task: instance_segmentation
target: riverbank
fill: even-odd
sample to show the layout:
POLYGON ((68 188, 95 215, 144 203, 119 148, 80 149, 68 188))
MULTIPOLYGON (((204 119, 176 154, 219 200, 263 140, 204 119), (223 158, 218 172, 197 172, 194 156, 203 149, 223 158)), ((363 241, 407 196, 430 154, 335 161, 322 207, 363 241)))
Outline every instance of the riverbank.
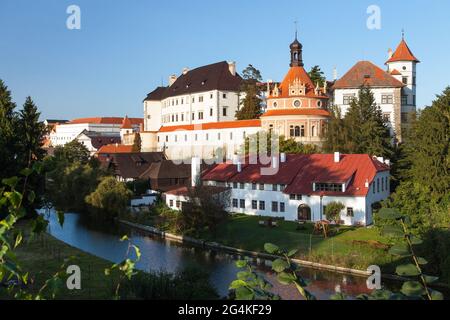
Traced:
POLYGON ((214 233, 208 231, 204 231, 194 237, 190 234, 179 234, 171 227, 172 223, 166 219, 161 223, 156 219, 149 218, 136 220, 122 219, 158 229, 163 232, 170 233, 177 237, 185 239, 197 238, 199 243, 206 242, 218 243, 222 246, 251 252, 264 253, 264 243, 273 243, 288 250, 298 250, 296 258, 303 261, 365 271, 369 265, 383 266, 383 270, 388 273, 393 273, 399 260, 388 253, 388 249, 393 244, 392 240, 381 236, 376 228, 360 228, 340 226, 332 226, 333 235, 326 238, 322 235, 313 234, 313 224, 307 224, 299 231, 295 222, 285 221, 278 221, 278 226, 273 228, 259 225, 260 217, 241 215, 233 215, 225 222, 219 225, 214 233))
POLYGON ((27 288, 32 294, 37 294, 40 288, 44 285, 45 281, 49 279, 60 270, 66 259, 70 259, 69 265, 78 265, 81 270, 81 290, 68 290, 65 284, 65 279, 61 286, 61 289, 57 291, 56 299, 66 300, 81 299, 88 299, 99 300, 112 299, 113 295, 113 289, 118 279, 118 275, 113 273, 111 276, 106 276, 104 270, 111 267, 113 263, 90 254, 75 248, 63 242, 44 232, 35 238, 30 239, 27 230, 26 222, 20 222, 19 227, 25 234, 23 244, 18 247, 15 251, 23 271, 29 273, 29 284, 27 288))

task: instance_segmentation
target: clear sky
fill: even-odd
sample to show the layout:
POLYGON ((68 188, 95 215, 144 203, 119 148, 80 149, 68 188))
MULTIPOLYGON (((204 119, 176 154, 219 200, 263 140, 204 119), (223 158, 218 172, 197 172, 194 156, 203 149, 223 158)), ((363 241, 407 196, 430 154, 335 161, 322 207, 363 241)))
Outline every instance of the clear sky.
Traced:
POLYGON ((317 1, 289 0, 268 1, 262 0, 196 0, 188 1, 118 0, 114 1, 104 0, 0 0, 0 77, 13 92, 14 100, 21 106, 27 95, 31 95, 42 112, 42 118, 72 118, 90 116, 143 116, 142 101, 145 95, 163 82, 165 85, 170 74, 180 74, 183 67, 192 68, 224 60, 236 60, 240 72, 249 62, 262 71, 264 79, 282 80, 289 67, 289 46, 294 36, 294 21, 298 19, 299 39, 303 43, 305 67, 320 65, 330 80, 335 66, 340 77, 359 60, 369 60, 384 68, 388 47, 395 49, 401 39, 401 29, 405 29, 406 39, 414 54, 423 62, 419 65, 417 79, 418 84, 417 101, 419 107, 430 104, 436 94, 450 84, 449 42, 450 24, 450 0, 398 0, 394 1, 374 0, 317 1), (81 8, 81 30, 70 30, 66 28, 67 8, 72 3, 81 8), (381 8, 381 30, 369 30, 366 25, 368 6, 375 4, 381 8))

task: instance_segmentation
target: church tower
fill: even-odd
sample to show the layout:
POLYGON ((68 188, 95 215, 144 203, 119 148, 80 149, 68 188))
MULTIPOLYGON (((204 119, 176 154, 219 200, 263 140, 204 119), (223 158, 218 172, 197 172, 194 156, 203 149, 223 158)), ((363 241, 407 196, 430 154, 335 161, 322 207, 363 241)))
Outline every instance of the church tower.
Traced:
POLYGON ((409 48, 402 34, 402 39, 395 52, 389 51, 389 58, 386 63, 389 73, 398 80, 402 82, 405 86, 402 91, 401 101, 402 113, 416 112, 416 72, 417 64, 421 62, 415 57, 409 48))
POLYGON ((294 42, 290 44, 291 58, 290 67, 302 67, 304 66, 302 56, 302 50, 303 46, 302 45, 297 39, 297 31, 296 33, 294 42))

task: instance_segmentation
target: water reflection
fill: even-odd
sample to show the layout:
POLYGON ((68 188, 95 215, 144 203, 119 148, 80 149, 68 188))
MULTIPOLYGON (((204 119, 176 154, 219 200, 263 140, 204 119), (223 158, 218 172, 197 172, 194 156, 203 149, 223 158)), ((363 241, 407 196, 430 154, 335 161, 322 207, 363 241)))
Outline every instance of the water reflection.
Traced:
MULTIPOLYGON (((66 213, 63 228, 57 221, 56 214, 52 213, 49 217, 49 233, 61 240, 84 251, 113 262, 121 262, 127 253, 128 243, 119 241, 122 235, 127 234, 135 245, 139 246, 142 254, 141 258, 136 267, 141 270, 148 271, 155 271, 162 270, 170 272, 174 272, 187 266, 194 266, 201 269, 210 274, 211 281, 216 287, 219 293, 223 296, 227 295, 229 285, 235 278, 238 271, 234 263, 239 257, 234 255, 207 250, 161 239, 155 236, 150 236, 123 226, 90 223, 77 214, 66 213)), ((368 293, 365 283, 365 278, 357 277, 312 269, 302 268, 302 276, 310 282, 308 289, 320 299, 326 299, 335 292, 335 287, 339 286, 342 292, 351 296, 355 296, 360 293, 368 293)), ((266 278, 274 285, 274 291, 279 294, 285 299, 293 299, 299 297, 294 288, 277 284, 274 274, 266 264, 265 260, 255 259, 257 270, 265 274, 266 278)))

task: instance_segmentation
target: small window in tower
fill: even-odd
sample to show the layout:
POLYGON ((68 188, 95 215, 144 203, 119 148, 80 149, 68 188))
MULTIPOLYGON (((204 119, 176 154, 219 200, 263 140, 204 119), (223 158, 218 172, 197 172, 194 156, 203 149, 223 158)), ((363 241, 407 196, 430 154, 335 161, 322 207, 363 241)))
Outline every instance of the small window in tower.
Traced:
POLYGON ((295 100, 294 103, 294 107, 298 108, 299 107, 301 106, 301 101, 299 100, 295 100))
POLYGON ((408 77, 403 77, 402 80, 403 84, 408 84, 408 77))
POLYGON ((275 108, 278 106, 277 102, 274 102, 273 105, 274 109, 275 108))
POLYGON ((317 107, 321 108, 322 106, 322 101, 318 100, 320 101, 317 101, 317 107))
POLYGON ((403 70, 406 70, 407 69, 406 66, 403 66, 403 70))

